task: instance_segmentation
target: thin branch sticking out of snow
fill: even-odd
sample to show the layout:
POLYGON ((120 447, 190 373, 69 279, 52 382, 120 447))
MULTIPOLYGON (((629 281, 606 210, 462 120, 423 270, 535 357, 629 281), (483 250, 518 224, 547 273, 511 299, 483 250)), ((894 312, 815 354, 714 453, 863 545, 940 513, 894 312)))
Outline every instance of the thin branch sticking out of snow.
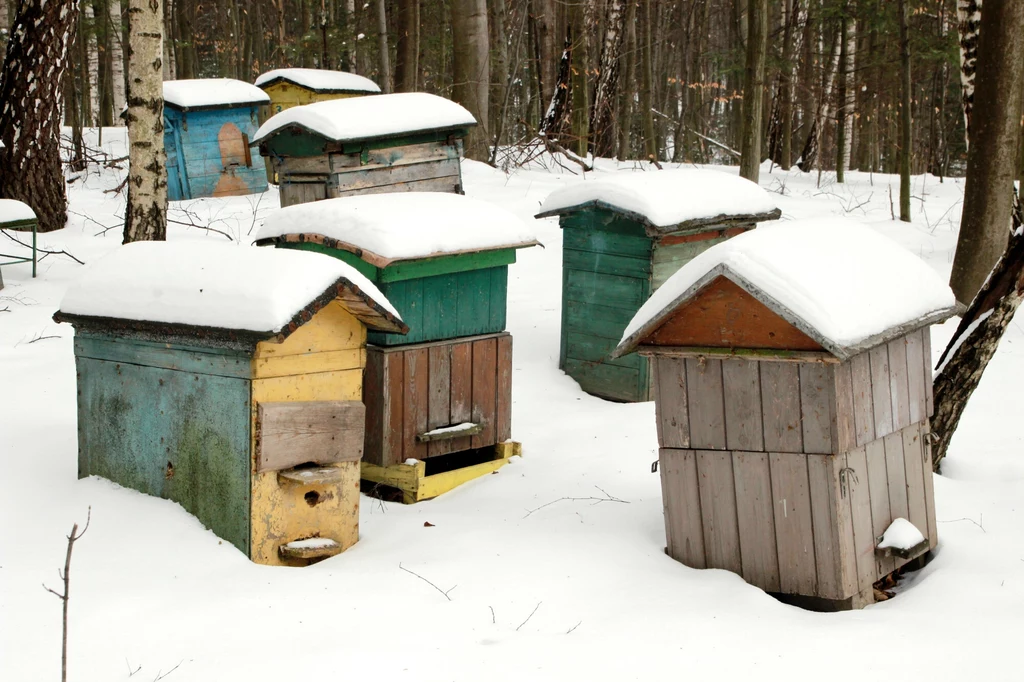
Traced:
POLYGON ((535 512, 562 501, 590 501, 596 504, 604 502, 615 502, 629 504, 629 501, 623 500, 612 496, 603 489, 595 485, 594 487, 604 494, 605 497, 564 497, 554 500, 532 510, 528 510, 528 513, 522 518, 526 518, 535 512))

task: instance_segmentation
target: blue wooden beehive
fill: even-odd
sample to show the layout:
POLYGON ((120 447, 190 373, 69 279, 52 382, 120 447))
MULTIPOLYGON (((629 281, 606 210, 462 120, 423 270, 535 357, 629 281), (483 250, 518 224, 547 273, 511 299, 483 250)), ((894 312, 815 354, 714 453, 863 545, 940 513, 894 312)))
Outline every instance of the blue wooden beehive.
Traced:
POLYGON ((171 201, 203 197, 243 195, 264 192, 268 186, 263 158, 250 152, 250 142, 258 128, 258 109, 271 101, 265 92, 253 85, 233 79, 196 79, 164 82, 164 142, 167 155, 168 197, 171 201))

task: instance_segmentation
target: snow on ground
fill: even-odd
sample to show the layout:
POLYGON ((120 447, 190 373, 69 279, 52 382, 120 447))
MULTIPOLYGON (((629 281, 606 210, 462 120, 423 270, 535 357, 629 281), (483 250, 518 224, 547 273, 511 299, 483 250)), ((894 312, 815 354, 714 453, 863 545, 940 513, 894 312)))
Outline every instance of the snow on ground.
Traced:
MULTIPOLYGON (((653 404, 615 405, 587 395, 557 369, 561 235, 554 219, 534 224, 546 249, 527 249, 510 269, 509 328, 514 336, 514 437, 524 443, 524 458, 435 500, 408 507, 362 498, 360 542, 348 551, 305 570, 256 566, 173 503, 137 494, 100 479, 76 480, 75 377, 71 329, 49 319, 80 266, 62 256, 45 257, 35 281, 26 265, 5 266, 0 324, 0 680, 54 680, 59 673, 61 603, 40 585, 58 588, 67 532, 92 509, 91 527, 74 549, 70 606, 69 679, 79 682, 153 679, 178 666, 165 680, 275 680, 308 677, 385 680, 646 680, 676 677, 861 680, 870 673, 944 680, 1019 680, 1019 642, 1024 623, 1024 465, 1013 415, 1024 365, 1022 327, 1013 323, 961 424, 936 486, 940 542, 934 561, 902 583, 896 598, 858 612, 819 614, 785 606, 728 572, 691 570, 665 556, 659 477, 649 472, 657 453, 653 404)), ((963 192, 963 181, 915 177, 912 224, 892 221, 889 196, 899 192, 895 177, 850 172, 848 184, 764 168, 761 185, 776 193, 784 219, 852 215, 920 255, 944 278, 950 270, 963 192)), ((70 184, 71 212, 67 229, 39 237, 42 246, 92 261, 121 243, 117 222, 124 200, 102 191, 118 185, 119 177, 92 174, 70 184)), ((254 215, 278 204, 273 189, 265 195, 175 204, 170 240, 191 242, 197 250, 226 237, 180 223, 208 224, 246 246, 254 233, 254 215)), ((537 169, 506 176, 480 164, 464 164, 467 192, 530 219, 549 192, 579 177, 537 169)), ((933 353, 936 357, 956 326, 955 320, 934 329, 933 353)), ((598 172, 631 172, 641 167, 600 162, 598 172)))

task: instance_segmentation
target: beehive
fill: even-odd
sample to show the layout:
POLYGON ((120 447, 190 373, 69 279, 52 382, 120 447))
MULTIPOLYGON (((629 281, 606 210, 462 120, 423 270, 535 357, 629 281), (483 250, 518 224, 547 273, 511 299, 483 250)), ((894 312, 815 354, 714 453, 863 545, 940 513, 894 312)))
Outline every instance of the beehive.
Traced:
POLYGON ((261 126, 254 140, 279 181, 281 206, 352 195, 420 191, 463 193, 461 170, 462 140, 476 121, 468 111, 454 102, 427 93, 402 93, 318 102, 288 109, 272 117, 261 126))
MULTIPOLYGON (((30 206, 19 201, 11 199, 0 199, 0 230, 31 231, 31 238, 30 255, 26 256, 22 255, 0 253, 0 259, 8 259, 0 262, 0 265, 9 265, 21 263, 31 263, 32 278, 36 277, 37 259, 37 252, 36 248, 38 223, 35 213, 30 206)), ((3 288, 2 276, 0 276, 0 289, 3 288)))
POLYGON ((316 254, 239 247, 146 242, 122 247, 90 267, 66 296, 55 319, 75 325, 75 352, 78 375, 79 477, 98 475, 140 492, 173 500, 258 564, 302 565, 346 549, 358 539, 359 471, 365 421, 362 391, 366 328, 399 332, 405 328, 399 317, 372 284, 344 263, 316 254))
MULTIPOLYGON (((256 78, 255 85, 264 91, 270 97, 270 103, 260 108, 260 120, 261 124, 274 115, 293 107, 323 101, 376 94, 380 94, 380 87, 370 79, 354 74, 338 71, 303 68, 284 68, 272 70, 256 78)), ((276 184, 278 180, 275 175, 272 167, 267 165, 267 180, 276 184)))
POLYGON ((928 325, 951 316, 955 300, 947 285, 917 257, 864 226, 816 221, 801 221, 762 228, 708 250, 671 277, 630 322, 616 356, 636 350, 653 358, 660 464, 669 555, 691 567, 728 569, 769 592, 801 597, 812 608, 854 608, 873 602, 872 583, 936 546, 937 538, 928 432, 931 409, 931 358, 928 325), (878 548, 880 536, 899 518, 911 521, 925 540, 896 553, 878 548))
POLYGON ((757 222, 776 219, 780 214, 769 194, 749 181, 717 171, 675 170, 644 173, 625 173, 585 180, 552 193, 542 205, 538 218, 558 215, 563 237, 562 310, 559 367, 579 383, 584 392, 625 403, 651 399, 648 361, 636 356, 614 359, 609 357, 630 318, 660 285, 686 262, 713 245, 754 227, 757 222))
POLYGON ((164 139, 168 177, 168 199, 173 201, 204 197, 244 195, 262 192, 267 189, 266 171, 261 157, 251 155, 250 142, 258 128, 258 110, 271 101, 264 92, 251 84, 231 79, 193 79, 164 82, 164 139))
POLYGON ((267 216, 255 242, 329 254, 352 265, 378 285, 410 326, 407 335, 370 332, 364 388, 367 424, 363 479, 401 489, 406 503, 429 499, 475 477, 495 470, 519 451, 511 439, 512 337, 506 331, 508 265, 515 262, 517 249, 537 244, 534 234, 515 216, 490 204, 455 194, 418 193, 371 195, 325 200, 281 209, 267 216), (449 456, 472 451, 474 458, 454 462, 449 456), (443 459, 445 472, 432 473, 443 459))

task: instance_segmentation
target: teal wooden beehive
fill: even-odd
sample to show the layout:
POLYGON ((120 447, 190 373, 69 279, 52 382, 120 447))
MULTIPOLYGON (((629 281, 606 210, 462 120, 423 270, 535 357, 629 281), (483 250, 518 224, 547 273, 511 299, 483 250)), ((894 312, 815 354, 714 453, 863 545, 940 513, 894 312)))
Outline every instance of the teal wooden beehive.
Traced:
POLYGON ((627 402, 651 400, 651 384, 648 360, 635 355, 614 359, 609 357, 636 311, 669 276, 708 248, 755 226, 758 221, 775 220, 781 215, 770 195, 752 182, 722 172, 686 169, 643 173, 626 173, 580 182, 550 194, 537 217, 559 216, 563 237, 563 285, 559 366, 588 393, 608 399, 627 402))
POLYGON ((515 262, 517 249, 538 244, 534 236, 516 216, 490 204, 454 194, 416 192, 397 195, 371 195, 326 200, 284 208, 268 216, 256 239, 256 244, 323 252, 349 263, 375 283, 402 316, 410 331, 405 335, 371 332, 367 341, 380 347, 443 340, 504 331, 506 322, 508 266, 515 262))

